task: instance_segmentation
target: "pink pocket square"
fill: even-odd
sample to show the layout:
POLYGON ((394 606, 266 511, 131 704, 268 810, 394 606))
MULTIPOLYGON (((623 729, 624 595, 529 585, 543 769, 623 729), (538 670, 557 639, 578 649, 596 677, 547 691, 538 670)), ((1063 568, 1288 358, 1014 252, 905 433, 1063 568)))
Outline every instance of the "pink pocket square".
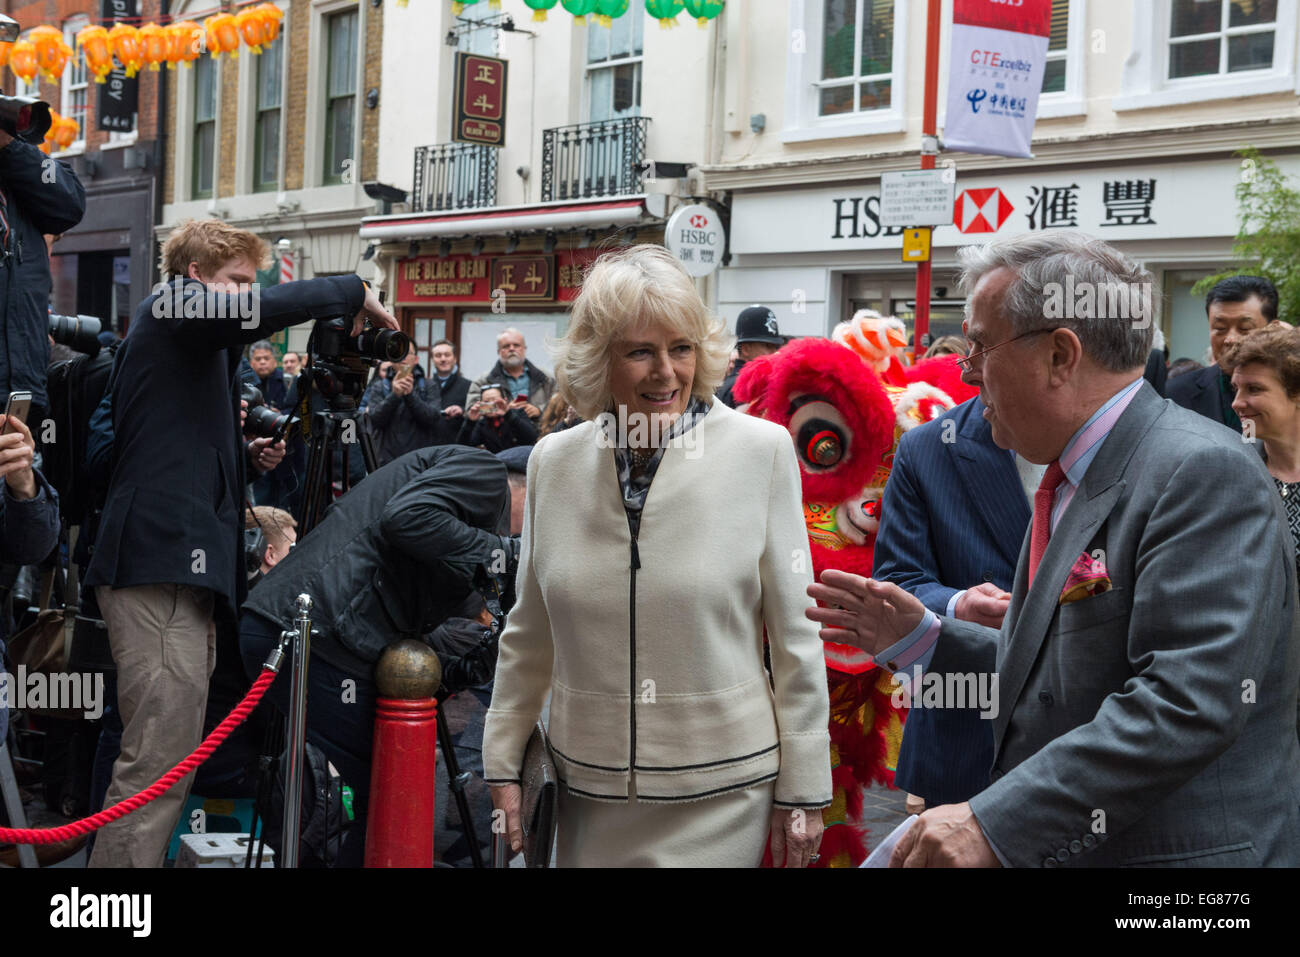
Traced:
POLYGON ((1074 564, 1060 596, 1058 604, 1063 605, 1109 591, 1112 586, 1105 565, 1087 552, 1082 552, 1074 564))

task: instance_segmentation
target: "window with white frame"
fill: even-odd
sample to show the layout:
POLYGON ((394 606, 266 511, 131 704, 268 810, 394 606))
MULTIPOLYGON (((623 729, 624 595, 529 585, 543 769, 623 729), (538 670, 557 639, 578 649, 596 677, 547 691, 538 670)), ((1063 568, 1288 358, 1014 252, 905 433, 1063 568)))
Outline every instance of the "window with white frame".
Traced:
MULTIPOLYGON (((62 78, 60 112, 78 123, 77 138, 69 149, 76 150, 83 148, 89 123, 88 104, 88 82, 87 69, 84 58, 79 52, 70 58, 62 78)), ((89 25, 89 17, 82 15, 71 18, 65 22, 63 30, 65 42, 76 51, 76 34, 82 29, 89 25)))
POLYGON ((217 71, 215 62, 210 56, 202 55, 194 62, 193 83, 192 174, 191 199, 204 199, 213 197, 214 179, 214 162, 216 142, 217 94, 217 71))
POLYGON ((1149 108, 1226 98, 1240 98, 1294 91, 1296 83, 1296 46, 1297 0, 1151 0, 1134 6, 1132 50, 1125 63, 1121 94, 1111 101, 1116 110, 1149 108))
POLYGON ((253 158, 253 190, 258 191, 272 191, 279 187, 280 142, 284 45, 282 33, 256 60, 254 151, 253 158))
POLYGON ((640 115, 641 102, 643 36, 645 17, 636 14, 615 18, 609 28, 593 22, 587 29, 587 78, 590 122, 598 122, 640 115))
POLYGON ((793 0, 791 7, 792 41, 787 45, 785 142, 901 131, 904 127, 904 84, 901 80, 905 54, 908 3, 897 0, 793 0))
POLYGON ((327 60, 325 102, 325 143, 322 181, 327 184, 342 184, 344 171, 350 166, 354 153, 354 137, 357 79, 359 18, 356 9, 330 14, 326 19, 326 54, 327 60))
POLYGON ((1266 70, 1272 68, 1277 27, 1277 0, 1171 0, 1169 28, 1168 80, 1254 70, 1266 70))
POLYGON ((822 66, 818 89, 818 113, 822 116, 887 109, 891 104, 893 65, 894 0, 824 0, 821 38, 822 66))
POLYGON ((1067 67, 1069 52, 1069 26, 1070 0, 1052 0, 1049 42, 1042 89, 1043 94, 1066 92, 1067 82, 1067 67))

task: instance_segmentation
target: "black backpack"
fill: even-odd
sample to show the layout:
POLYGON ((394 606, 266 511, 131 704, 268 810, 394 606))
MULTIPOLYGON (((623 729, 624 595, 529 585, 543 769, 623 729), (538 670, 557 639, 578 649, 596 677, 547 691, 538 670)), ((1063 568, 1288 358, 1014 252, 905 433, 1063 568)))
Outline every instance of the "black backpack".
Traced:
MULTIPOLYGON (((47 374, 48 417, 54 424, 53 441, 42 443, 42 473, 59 494, 61 513, 68 526, 83 524, 88 510, 96 498, 84 468, 89 420, 105 394, 113 367, 115 348, 109 347, 92 358, 83 354, 51 364, 47 374)), ((31 430, 39 440, 44 430, 43 423, 36 423, 31 430)))

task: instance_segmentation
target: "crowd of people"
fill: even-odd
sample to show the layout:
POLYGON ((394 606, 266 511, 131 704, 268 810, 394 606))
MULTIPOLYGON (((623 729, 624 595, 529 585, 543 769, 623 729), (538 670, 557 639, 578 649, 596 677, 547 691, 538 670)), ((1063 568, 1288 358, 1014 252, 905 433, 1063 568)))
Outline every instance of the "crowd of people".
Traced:
MULTIPOLYGON (((559 782, 554 859, 560 866, 816 866, 836 791, 825 647, 858 649, 903 685, 927 675, 996 675, 996 707, 912 706, 903 730, 894 781, 919 815, 893 852, 895 864, 984 865, 1300 865, 1300 590, 1300 330, 1279 318, 1277 290, 1263 277, 1232 276, 1207 294, 1208 362, 1170 359, 1152 324, 1099 316, 1048 320, 1043 302, 1053 282, 1142 285, 1151 275, 1105 243, 1072 232, 1003 240, 962 250, 963 335, 937 339, 923 356, 947 356, 975 396, 901 432, 881 500, 861 502, 871 515, 872 577, 837 568, 812 573, 805 480, 853 437, 823 418, 802 431, 752 414, 753 382, 789 348, 772 307, 753 304, 728 327, 709 312, 684 267, 661 245, 639 245, 601 256, 586 277, 548 372, 532 362, 520 331, 502 330, 493 367, 469 379, 448 339, 382 363, 338 405, 376 450, 373 464, 353 454, 320 522, 307 516, 309 446, 299 423, 327 406, 319 354, 276 351, 274 334, 309 320, 341 316, 349 337, 399 327, 373 291, 355 275, 254 287, 270 255, 263 239, 218 221, 189 221, 172 230, 160 253, 165 284, 141 304, 82 408, 75 486, 45 477, 34 423, 63 398, 46 394, 42 347, 0 365, 6 392, 31 391, 32 414, 6 417, 0 440, 0 559, 38 568, 81 621, 74 659, 102 661, 107 699, 74 808, 98 811, 144 789, 186 756, 241 698, 291 622, 300 592, 314 598, 307 732, 310 768, 324 776, 301 839, 304 862, 359 867, 364 855, 378 659, 403 638, 426 641, 444 662, 443 717, 454 716, 457 759, 472 778, 464 820, 444 800, 443 861, 463 864, 487 847, 496 810, 513 851, 525 848, 523 766, 540 718, 559 782), (82 566, 79 582, 58 575, 69 559, 82 566), (350 795, 329 825, 333 793, 350 795)), ((270 816, 288 692, 287 665, 254 718, 196 774, 93 835, 90 867, 162 867, 189 795, 253 799, 270 816)), ((0 617, 0 638, 16 622, 26 656, 40 627, 18 606, 0 617)), ((802 393, 791 412, 823 398, 802 393)))

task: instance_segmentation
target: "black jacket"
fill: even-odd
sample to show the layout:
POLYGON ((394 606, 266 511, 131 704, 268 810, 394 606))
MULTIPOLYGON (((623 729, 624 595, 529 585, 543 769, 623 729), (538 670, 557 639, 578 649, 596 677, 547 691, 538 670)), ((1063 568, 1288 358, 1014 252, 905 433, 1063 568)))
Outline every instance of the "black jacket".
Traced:
POLYGON ((715 393, 716 397, 727 406, 734 409, 737 403, 732 393, 737 380, 747 360, 736 359, 732 373, 725 378, 715 393))
POLYGON ((240 296, 207 296, 205 285, 193 279, 143 301, 118 352, 111 383, 114 438, 113 474, 85 584, 120 586, 173 583, 211 589, 217 596, 218 611, 233 613, 245 595, 242 549, 242 508, 245 468, 239 425, 238 369, 241 346, 301 322, 357 313, 364 300, 364 286, 357 276, 345 276, 289 283, 240 296), (209 304, 229 318, 197 318, 209 304), (172 308, 176 288, 182 288, 186 303, 172 308))
POLYGON ((367 678, 383 650, 392 642, 424 635, 452 616, 471 589, 476 568, 502 558, 510 566, 502 571, 513 576, 518 540, 509 538, 509 495, 504 464, 486 452, 449 445, 415 450, 373 473, 332 507, 324 521, 303 538, 289 554, 268 573, 249 597, 244 609, 289 628, 297 596, 305 592, 313 599, 312 624, 322 635, 313 639, 312 651, 348 672, 367 678))
POLYGON ((365 398, 369 419, 376 436, 376 453, 381 467, 409 452, 435 444, 436 432, 443 419, 438 387, 426 380, 422 367, 417 364, 413 369, 414 383, 411 393, 404 396, 393 392, 392 385, 397 366, 391 367, 387 376, 378 378, 369 386, 365 398))
POLYGON ((42 410, 47 406, 46 373, 49 362, 49 306, 51 283, 48 257, 43 235, 67 232, 80 222, 85 212, 85 191, 68 163, 47 158, 38 148, 16 139, 0 150, 0 219, 8 221, 8 237, 0 222, 0 336, 0 396, 16 390, 31 390, 33 407, 42 410))
POLYGON ((481 447, 494 454, 501 451, 518 446, 535 444, 539 437, 537 428, 521 409, 509 409, 495 426, 486 416, 481 416, 476 422, 464 417, 458 439, 461 445, 481 447))
POLYGON ((1166 396, 1183 407, 1212 419, 1221 424, 1227 424, 1228 419, 1225 412, 1225 406, 1218 380, 1221 371, 1217 363, 1212 362, 1208 367, 1188 372, 1166 381, 1166 396))
POLYGON ((471 383, 468 379, 458 373, 453 373, 443 384, 435 376, 428 380, 432 385, 437 386, 440 393, 440 408, 444 410, 454 406, 462 409, 462 416, 454 417, 442 416, 435 430, 435 445, 456 444, 463 420, 464 410, 468 408, 468 394, 471 383))

